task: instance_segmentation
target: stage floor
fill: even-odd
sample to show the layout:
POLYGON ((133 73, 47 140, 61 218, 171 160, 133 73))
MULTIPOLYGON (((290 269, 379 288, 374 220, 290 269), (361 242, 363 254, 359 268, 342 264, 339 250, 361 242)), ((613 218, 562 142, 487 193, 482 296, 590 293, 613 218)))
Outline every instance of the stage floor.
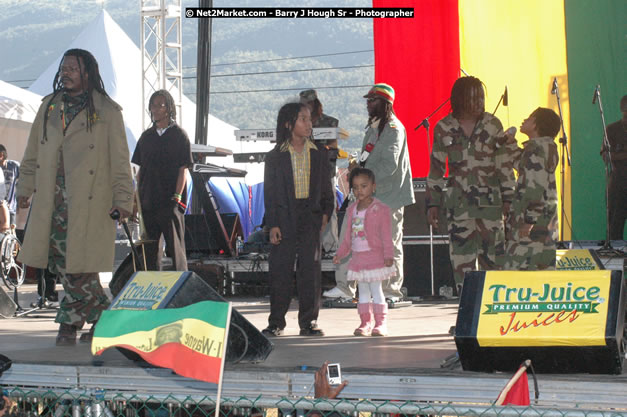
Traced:
MULTIPOLYGON (((420 401, 460 402, 493 401, 512 374, 505 373, 488 374, 463 371, 459 366, 453 369, 440 368, 442 361, 456 353, 455 343, 448 331, 456 321, 457 300, 424 302, 389 310, 389 337, 356 337, 351 334, 359 322, 356 308, 322 308, 318 322, 326 335, 322 337, 298 337, 297 306, 294 301, 287 316, 288 325, 283 336, 272 339, 274 349, 265 362, 225 364, 225 392, 232 396, 289 392, 296 396, 310 395, 314 372, 325 360, 342 364, 343 377, 350 381, 342 395, 348 398, 373 398, 368 395, 378 394, 378 398, 420 401)), ((54 323, 55 311, 39 310, 26 316, 0 320, 0 352, 14 361, 15 379, 50 373, 69 380, 77 375, 84 375, 76 380, 90 380, 100 388, 106 388, 109 380, 113 389, 126 389, 148 378, 152 387, 188 394, 195 392, 207 392, 206 386, 162 370, 152 371, 143 369, 113 348, 97 358, 92 356, 89 345, 78 344, 74 347, 55 347, 55 341, 58 325, 54 323)), ((627 398, 624 394, 627 372, 620 375, 559 374, 539 375, 541 398, 543 406, 568 405, 627 409, 627 398)), ((267 324, 269 297, 245 298, 230 297, 234 308, 256 327, 262 330, 267 324)), ((24 308, 36 300, 36 285, 28 284, 20 288, 19 301, 24 308)), ((6 374, 0 383, 6 383, 6 374)))
MULTIPOLYGON (((227 368, 295 369, 304 366, 318 366, 326 360, 342 363, 343 369, 377 369, 382 371, 395 368, 439 368, 441 361, 456 351, 453 337, 448 334, 449 328, 455 324, 457 309, 456 301, 414 304, 408 307, 389 310, 389 325, 390 335, 386 337, 356 337, 351 334, 360 323, 356 308, 321 308, 318 324, 326 332, 324 337, 303 337, 298 335, 297 304, 294 300, 287 316, 287 326, 283 336, 271 339, 275 346, 267 361, 255 364, 227 364, 227 368)), ((89 345, 78 344, 74 347, 55 347, 55 338, 58 326, 54 321, 55 312, 51 310, 38 310, 28 315, 16 318, 0 320, 0 352, 18 363, 84 365, 92 365, 94 360, 91 355, 89 345)), ((269 297, 253 298, 230 297, 234 308, 259 329, 266 327, 269 310, 269 297)), ((19 302, 25 308, 36 300, 36 285, 27 285, 20 287, 19 302)), ((95 361, 105 366, 125 366, 130 363, 124 356, 112 352, 95 361)))

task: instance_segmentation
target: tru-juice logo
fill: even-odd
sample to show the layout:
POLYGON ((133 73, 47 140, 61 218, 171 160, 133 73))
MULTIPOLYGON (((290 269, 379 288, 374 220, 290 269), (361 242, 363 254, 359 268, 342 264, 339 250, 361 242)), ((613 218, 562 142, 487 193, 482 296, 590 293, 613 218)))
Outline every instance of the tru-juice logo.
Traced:
POLYGON ((570 282, 565 286, 553 286, 547 283, 543 284, 541 288, 523 287, 512 287, 502 284, 496 284, 489 287, 491 303, 486 305, 487 309, 483 314, 490 314, 509 313, 509 320, 506 325, 500 326, 499 331, 502 336, 512 333, 518 333, 528 328, 553 326, 563 322, 571 323, 578 319, 581 314, 598 314, 596 307, 605 300, 600 297, 600 288, 595 286, 575 286, 570 282), (518 319, 517 313, 536 313, 534 318, 530 320, 526 314, 524 320, 518 319))

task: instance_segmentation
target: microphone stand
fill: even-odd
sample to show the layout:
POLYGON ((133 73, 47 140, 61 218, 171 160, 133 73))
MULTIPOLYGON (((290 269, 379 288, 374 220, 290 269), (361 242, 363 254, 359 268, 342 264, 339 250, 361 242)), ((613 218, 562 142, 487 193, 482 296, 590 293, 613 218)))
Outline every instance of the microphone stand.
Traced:
POLYGON ((450 101, 450 97, 449 97, 436 108, 436 109, 423 119, 421 123, 417 125, 414 129, 414 131, 418 130, 420 127, 424 126, 426 130, 427 136, 427 141, 428 151, 429 157, 431 153, 430 134, 430 126, 429 119, 436 113, 447 103, 450 101))
POLYGON ((571 166, 571 159, 568 147, 567 135, 566 135, 564 126, 559 89, 557 82, 557 78, 554 78, 554 80, 551 93, 556 95, 557 102, 559 113, 562 135, 559 141, 561 145, 561 159, 560 176, 561 190, 560 194, 562 205, 561 203, 560 218, 560 234, 559 241, 557 245, 557 249, 567 249, 567 248, 564 242, 564 233, 565 225, 564 221, 565 217, 565 159, 565 155, 569 166, 571 166))
MULTIPOLYGON (((421 126, 425 127, 427 135, 427 142, 428 152, 429 158, 431 155, 430 132, 430 126, 429 119, 443 107, 447 103, 450 101, 450 97, 443 102, 432 112, 426 117, 422 121, 422 122, 415 127, 414 131, 418 130, 421 126)), ((429 245, 430 247, 430 270, 431 280, 432 296, 435 297, 437 296, 435 289, 434 264, 434 256, 433 229, 431 225, 429 225, 430 241, 429 245)))
POLYGON ((593 104, 598 103, 598 106, 600 114, 603 131, 603 155, 606 178, 605 194, 606 204, 606 239, 604 245, 599 249, 602 251, 618 254, 620 252, 614 250, 611 245, 610 234, 609 196, 609 185, 611 172, 613 171, 611 156, 611 150, 609 140, 607 136, 606 125, 600 91, 600 85, 597 85, 595 91, 593 99, 593 104))

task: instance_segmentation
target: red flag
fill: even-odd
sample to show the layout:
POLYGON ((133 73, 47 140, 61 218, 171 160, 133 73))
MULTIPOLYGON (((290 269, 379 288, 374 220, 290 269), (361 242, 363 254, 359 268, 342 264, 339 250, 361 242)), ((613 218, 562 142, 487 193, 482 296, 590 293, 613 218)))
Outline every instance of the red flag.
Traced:
POLYGON ((510 380, 500 394, 494 405, 518 405, 522 406, 526 405, 530 405, 530 398, 527 375, 526 371, 527 367, 523 364, 516 373, 510 380))

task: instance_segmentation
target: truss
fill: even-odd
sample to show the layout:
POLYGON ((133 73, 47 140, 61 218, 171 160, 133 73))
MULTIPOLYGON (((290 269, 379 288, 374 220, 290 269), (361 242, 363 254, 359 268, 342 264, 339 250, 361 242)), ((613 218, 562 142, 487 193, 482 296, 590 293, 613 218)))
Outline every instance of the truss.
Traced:
POLYGON ((151 122, 148 106, 150 96, 159 89, 166 89, 172 94, 177 108, 177 123, 182 124, 181 104, 182 100, 182 48, 181 13, 181 0, 140 0, 142 71, 142 125, 144 129, 148 128, 151 122))

